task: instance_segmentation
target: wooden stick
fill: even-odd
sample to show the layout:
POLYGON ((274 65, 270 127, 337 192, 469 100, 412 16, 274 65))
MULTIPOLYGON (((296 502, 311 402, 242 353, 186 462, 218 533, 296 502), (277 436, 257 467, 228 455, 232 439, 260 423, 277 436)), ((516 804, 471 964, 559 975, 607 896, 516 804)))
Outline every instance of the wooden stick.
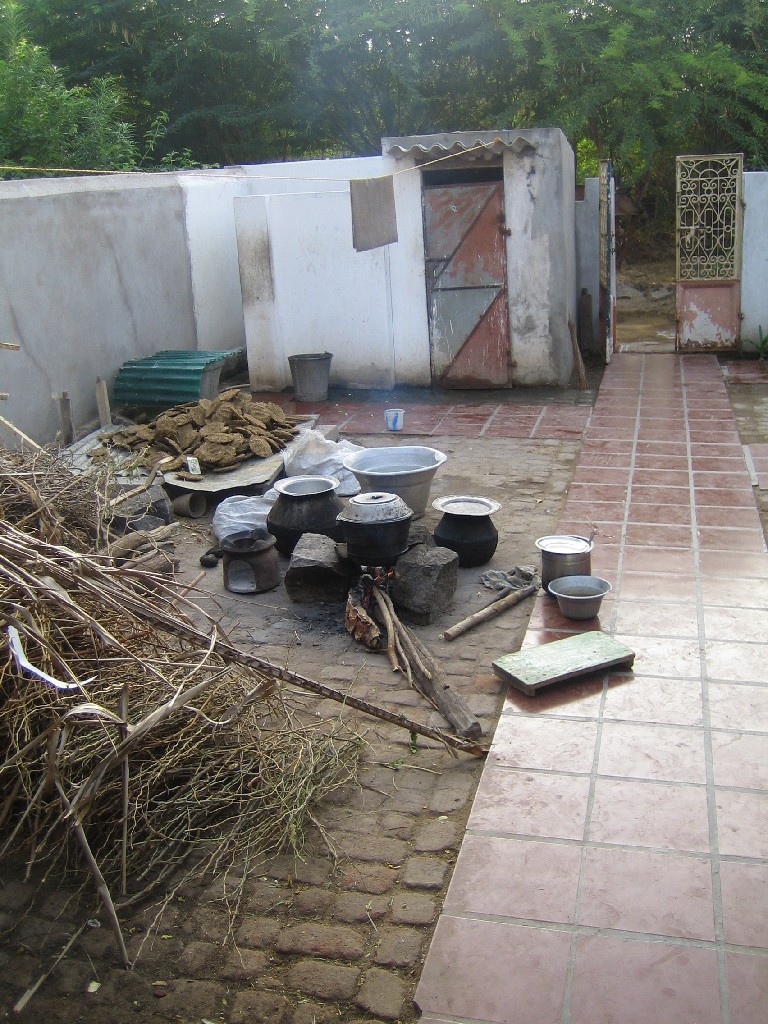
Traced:
POLYGON ((38 451, 43 451, 44 449, 30 438, 12 423, 0 415, 0 423, 1 423, 13 432, 24 442, 28 444, 38 451))
POLYGON ((467 617, 444 631, 443 638, 447 641, 451 641, 483 622, 495 617, 505 610, 519 603, 526 598, 536 593, 539 588, 538 584, 531 584, 521 589, 514 591, 506 596, 498 598, 480 610, 467 617))
POLYGON ((16 343, 12 343, 4 342, 0 341, 0 349, 16 351, 20 351, 20 345, 16 343))
POLYGON ((580 390, 587 390, 588 386, 584 364, 579 346, 574 322, 569 317, 568 324, 572 345, 574 358, 580 390))
POLYGON ((58 399, 62 424, 62 440, 65 445, 69 445, 73 443, 74 439, 74 431, 70 397, 68 391, 63 391, 58 399))
POLYGON ((100 376, 96 376, 96 397, 99 415, 100 426, 104 428, 112 423, 109 398, 106 384, 100 376))

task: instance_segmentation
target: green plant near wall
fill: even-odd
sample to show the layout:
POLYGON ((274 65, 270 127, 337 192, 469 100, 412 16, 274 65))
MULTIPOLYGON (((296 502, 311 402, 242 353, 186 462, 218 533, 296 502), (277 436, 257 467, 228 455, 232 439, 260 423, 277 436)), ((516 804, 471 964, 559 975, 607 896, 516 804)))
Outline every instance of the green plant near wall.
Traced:
POLYGON ((763 361, 768 359, 768 334, 764 333, 762 325, 758 325, 758 339, 742 339, 739 346, 741 358, 756 358, 763 361))

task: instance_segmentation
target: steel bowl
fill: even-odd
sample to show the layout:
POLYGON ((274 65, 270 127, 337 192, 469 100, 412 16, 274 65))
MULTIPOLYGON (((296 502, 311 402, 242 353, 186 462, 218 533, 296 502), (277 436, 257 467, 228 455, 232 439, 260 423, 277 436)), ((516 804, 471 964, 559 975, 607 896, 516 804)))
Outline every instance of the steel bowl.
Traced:
POLYGON ((552 580, 549 584, 548 590, 557 600, 561 613, 570 619, 589 619, 597 616, 603 599, 613 588, 607 580, 591 575, 574 575, 552 580))

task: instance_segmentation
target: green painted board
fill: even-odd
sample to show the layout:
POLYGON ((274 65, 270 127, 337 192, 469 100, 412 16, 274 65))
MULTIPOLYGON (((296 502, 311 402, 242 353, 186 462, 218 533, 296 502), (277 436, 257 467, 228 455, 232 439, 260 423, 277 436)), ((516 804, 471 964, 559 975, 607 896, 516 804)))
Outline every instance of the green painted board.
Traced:
POLYGON ((633 663, 635 655, 631 649, 600 631, 589 631, 501 657, 492 662, 492 666, 495 673, 516 688, 529 695, 534 695, 540 690, 554 683, 570 679, 588 673, 619 665, 630 667, 633 663))

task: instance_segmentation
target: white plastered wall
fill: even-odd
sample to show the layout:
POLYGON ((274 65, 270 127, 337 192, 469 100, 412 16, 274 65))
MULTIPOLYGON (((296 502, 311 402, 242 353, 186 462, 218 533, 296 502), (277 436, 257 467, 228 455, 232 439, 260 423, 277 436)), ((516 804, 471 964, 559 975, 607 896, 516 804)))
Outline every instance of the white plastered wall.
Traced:
POLYGON ((430 379, 419 174, 395 167, 394 160, 371 158, 304 163, 294 177, 294 165, 274 165, 258 168, 259 174, 248 184, 264 193, 236 199, 234 205, 250 379, 253 388, 278 391, 291 383, 288 355, 331 351, 331 383, 341 382, 350 387, 387 389, 399 384, 428 384, 430 379), (364 253, 353 248, 349 179, 373 177, 393 172, 398 228, 398 241, 364 253))
POLYGON ((768 247, 765 242, 768 237, 768 172, 746 172, 743 177, 743 187, 745 207, 744 216, 741 294, 741 308, 742 314, 741 335, 743 342, 758 341, 760 326, 764 336, 768 337, 768 247))

